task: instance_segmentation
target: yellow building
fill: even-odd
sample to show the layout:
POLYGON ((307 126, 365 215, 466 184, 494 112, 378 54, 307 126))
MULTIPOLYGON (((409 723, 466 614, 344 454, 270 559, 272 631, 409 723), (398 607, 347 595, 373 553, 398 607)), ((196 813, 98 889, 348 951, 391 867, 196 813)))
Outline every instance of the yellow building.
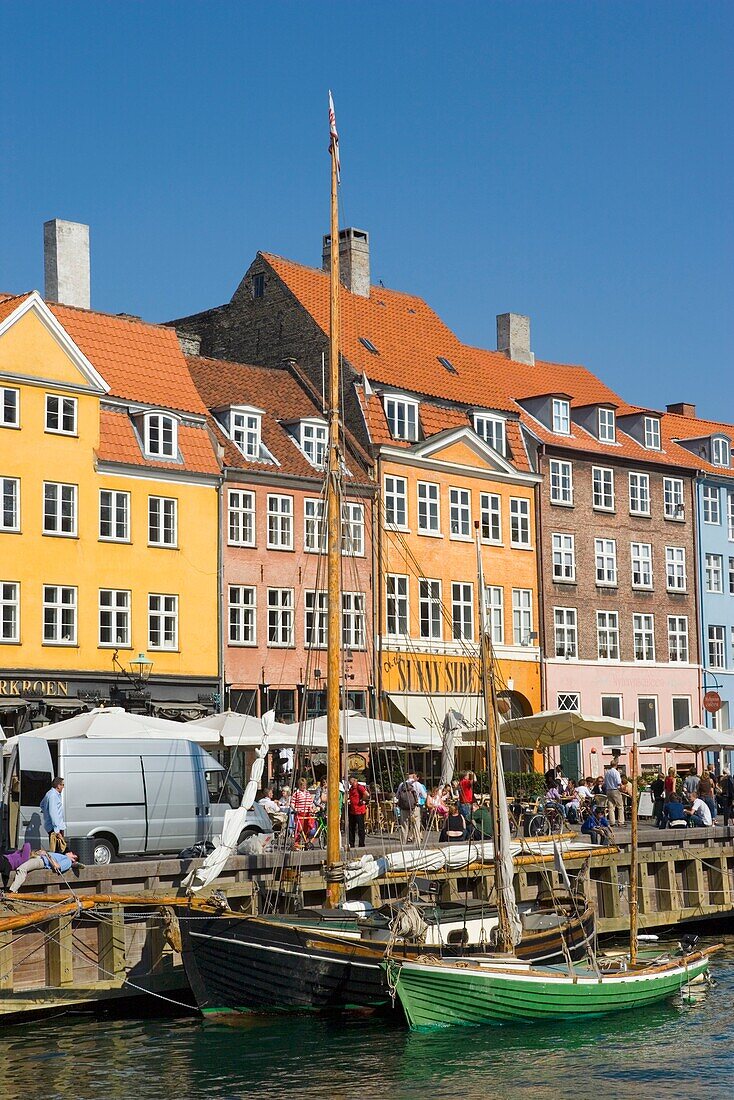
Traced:
POLYGON ((44 302, 36 292, 0 300, 0 549, 0 708, 5 729, 20 728, 29 720, 54 719, 101 701, 172 715, 202 713, 218 691, 218 463, 201 403, 173 331, 134 319, 44 302))

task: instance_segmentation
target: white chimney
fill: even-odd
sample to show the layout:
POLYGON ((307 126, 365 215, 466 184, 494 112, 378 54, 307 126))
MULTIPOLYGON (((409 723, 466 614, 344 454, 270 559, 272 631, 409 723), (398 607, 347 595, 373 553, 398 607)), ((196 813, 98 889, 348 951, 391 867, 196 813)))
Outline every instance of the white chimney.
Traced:
POLYGON ((54 219, 44 223, 44 258, 45 298, 51 302, 90 309, 90 268, 89 225, 54 219))
POLYGON ((535 357, 530 348, 530 317, 512 313, 497 315, 497 350, 503 353, 509 358, 515 361, 531 365, 535 364, 535 357))

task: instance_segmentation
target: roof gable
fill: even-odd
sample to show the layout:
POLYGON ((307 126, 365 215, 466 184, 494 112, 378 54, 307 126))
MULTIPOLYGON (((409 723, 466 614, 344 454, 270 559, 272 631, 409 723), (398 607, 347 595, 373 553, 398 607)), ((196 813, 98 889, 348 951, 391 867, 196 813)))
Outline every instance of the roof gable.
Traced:
POLYGON ((467 426, 447 429, 411 447, 411 453, 437 461, 463 466, 468 466, 511 474, 516 472, 515 468, 492 448, 471 429, 467 426))
POLYGON ((0 373, 21 379, 25 378, 70 389, 90 391, 101 395, 107 393, 110 387, 37 292, 33 291, 26 296, 2 302, 4 308, 0 317, 0 373))

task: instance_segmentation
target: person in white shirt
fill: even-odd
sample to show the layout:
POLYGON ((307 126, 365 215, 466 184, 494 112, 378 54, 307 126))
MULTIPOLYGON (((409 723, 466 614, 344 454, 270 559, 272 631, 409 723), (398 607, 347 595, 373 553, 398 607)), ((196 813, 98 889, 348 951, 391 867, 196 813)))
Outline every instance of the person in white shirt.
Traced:
POLYGON ((280 804, 273 799, 273 788, 267 788, 264 795, 258 800, 260 805, 262 805, 269 814, 280 813, 280 804))
POLYGON ((689 824, 696 827, 708 827, 712 826, 712 817, 710 807, 700 798, 696 797, 689 809, 685 807, 685 812, 689 817, 689 824))
POLYGON ((604 777, 604 791, 606 798, 606 805, 607 815, 612 826, 616 824, 624 825, 625 821, 623 798, 620 789, 622 782, 620 773, 613 763, 606 771, 604 777))

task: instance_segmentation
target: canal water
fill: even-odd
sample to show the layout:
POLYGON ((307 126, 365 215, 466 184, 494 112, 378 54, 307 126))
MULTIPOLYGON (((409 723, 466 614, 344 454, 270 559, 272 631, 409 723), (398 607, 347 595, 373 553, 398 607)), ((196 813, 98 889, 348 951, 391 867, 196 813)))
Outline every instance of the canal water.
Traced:
POLYGON ((716 986, 688 1001, 668 1004, 628 1015, 591 1020, 582 1025, 553 1024, 474 1029, 450 1029, 428 1035, 411 1034, 399 1020, 376 1017, 251 1019, 233 1026, 205 1022, 192 1015, 105 1020, 71 1013, 49 1021, 4 1027, 0 1037, 2 1100, 234 1100, 253 1097, 376 1100, 465 1100, 524 1097, 540 1100, 602 1098, 729 1100, 734 1094, 734 943, 712 965, 716 986))

